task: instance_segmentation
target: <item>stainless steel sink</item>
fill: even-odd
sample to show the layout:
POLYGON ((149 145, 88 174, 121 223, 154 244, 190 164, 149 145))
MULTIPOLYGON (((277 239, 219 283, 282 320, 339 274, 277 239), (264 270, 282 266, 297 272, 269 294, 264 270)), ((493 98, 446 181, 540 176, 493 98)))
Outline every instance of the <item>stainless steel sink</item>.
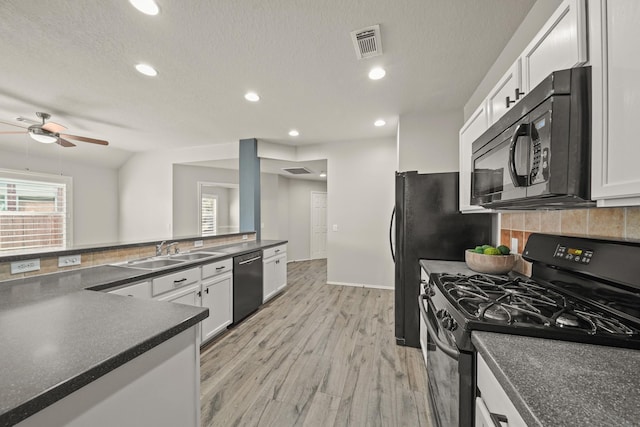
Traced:
POLYGON ((170 259, 185 261, 190 261, 213 257, 215 255, 211 253, 195 252, 193 253, 189 253, 176 255, 172 255, 170 259))
POLYGON ((133 261, 123 265, 125 266, 142 269, 154 270, 183 263, 185 260, 167 259, 151 259, 149 260, 133 261))

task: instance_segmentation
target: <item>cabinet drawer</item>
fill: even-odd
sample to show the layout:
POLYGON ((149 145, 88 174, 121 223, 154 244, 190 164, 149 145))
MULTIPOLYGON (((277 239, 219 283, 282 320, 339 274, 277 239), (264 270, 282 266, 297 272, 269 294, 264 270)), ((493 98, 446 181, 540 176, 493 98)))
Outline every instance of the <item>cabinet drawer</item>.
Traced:
POLYGON ((217 262, 205 265, 202 268, 202 279, 214 276, 219 274, 231 272, 233 268, 233 262, 232 257, 228 259, 217 262))
POLYGON ((150 282, 142 282, 135 284, 120 288, 114 290, 108 291, 108 293, 139 298, 146 299, 151 299, 151 289, 150 282))
POLYGON ((507 422, 510 427, 527 427, 527 425, 490 369, 479 353, 477 359, 477 388, 480 390, 482 401, 486 407, 488 413, 500 414, 507 418, 507 422))
POLYGON ((152 282, 152 294, 153 296, 197 282, 200 278, 200 268, 193 268, 162 276, 163 277, 154 278, 152 282))
POLYGON ((285 253, 286 253, 287 249, 287 245, 285 243, 284 245, 280 245, 275 247, 268 248, 263 250, 263 258, 267 258, 285 253))

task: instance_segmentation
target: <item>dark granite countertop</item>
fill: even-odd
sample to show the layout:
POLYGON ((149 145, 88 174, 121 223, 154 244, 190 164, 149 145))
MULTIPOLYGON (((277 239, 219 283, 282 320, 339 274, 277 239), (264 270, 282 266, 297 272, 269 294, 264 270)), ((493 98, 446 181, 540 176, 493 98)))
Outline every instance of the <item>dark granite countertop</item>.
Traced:
POLYGON ((214 251, 229 254, 203 260, 183 263, 176 267, 151 271, 107 265, 0 282, 0 361, 0 425, 13 425, 192 326, 208 316, 208 309, 164 302, 123 297, 93 290, 104 290, 241 254, 285 243, 279 240, 262 240, 216 247, 214 251))
POLYGON ((640 422, 640 379, 637 370, 640 365, 640 351, 634 350, 514 335, 473 331, 472 342, 520 413, 526 423, 530 426, 558 427, 583 426, 638 426, 640 422))

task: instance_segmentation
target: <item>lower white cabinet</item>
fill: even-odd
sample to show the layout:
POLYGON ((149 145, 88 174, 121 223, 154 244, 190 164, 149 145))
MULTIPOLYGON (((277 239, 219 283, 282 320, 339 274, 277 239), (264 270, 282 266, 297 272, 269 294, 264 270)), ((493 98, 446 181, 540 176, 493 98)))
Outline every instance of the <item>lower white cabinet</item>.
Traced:
POLYGON ((511 427, 527 427, 527 425, 485 362, 479 353, 477 356, 477 387, 480 392, 476 400, 476 411, 475 427, 494 427, 497 425, 503 425, 511 427))
POLYGON ((201 306, 209 308, 209 317, 203 320, 201 324, 202 341, 203 343, 225 330, 227 326, 231 324, 233 320, 233 288, 232 259, 203 266, 203 274, 201 306), (211 271, 215 275, 205 278, 205 271, 211 271))
POLYGON ((161 301, 177 303, 195 306, 200 306, 201 294, 201 288, 200 281, 183 287, 167 293, 155 298, 156 300, 161 301))
POLYGON ((144 282, 138 283, 124 287, 109 291, 108 293, 138 298, 145 299, 151 299, 151 282, 146 281, 144 282))
POLYGON ((287 262, 286 245, 281 245, 273 248, 265 249, 263 253, 263 302, 267 301, 285 288, 287 284, 287 262))

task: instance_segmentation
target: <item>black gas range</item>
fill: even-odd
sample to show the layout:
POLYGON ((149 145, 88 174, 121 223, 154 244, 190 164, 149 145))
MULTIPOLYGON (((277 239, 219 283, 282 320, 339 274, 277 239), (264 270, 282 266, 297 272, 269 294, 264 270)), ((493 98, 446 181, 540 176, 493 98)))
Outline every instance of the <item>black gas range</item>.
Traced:
POLYGON ((429 283, 419 302, 428 333, 427 366, 432 404, 440 425, 473 425, 474 351, 470 336, 473 330, 523 335, 601 345, 640 349, 640 243, 592 239, 540 234, 531 234, 522 256, 533 264, 531 278, 520 275, 454 274, 443 273, 430 275, 429 283), (453 407, 449 396, 453 396, 458 405, 453 407), (454 374, 454 381, 446 382, 454 374))

